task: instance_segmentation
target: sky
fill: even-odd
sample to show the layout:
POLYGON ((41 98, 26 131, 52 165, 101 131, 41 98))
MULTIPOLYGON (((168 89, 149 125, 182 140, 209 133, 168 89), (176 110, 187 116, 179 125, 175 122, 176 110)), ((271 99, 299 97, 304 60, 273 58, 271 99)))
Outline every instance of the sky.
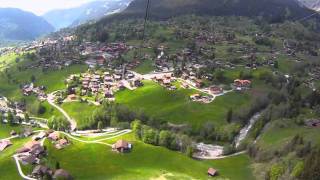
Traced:
POLYGON ((65 9, 79 6, 85 3, 94 1, 96 0, 0 0, 0 7, 9 7, 18 8, 23 10, 32 12, 38 15, 41 15, 51 10, 56 9, 65 9))

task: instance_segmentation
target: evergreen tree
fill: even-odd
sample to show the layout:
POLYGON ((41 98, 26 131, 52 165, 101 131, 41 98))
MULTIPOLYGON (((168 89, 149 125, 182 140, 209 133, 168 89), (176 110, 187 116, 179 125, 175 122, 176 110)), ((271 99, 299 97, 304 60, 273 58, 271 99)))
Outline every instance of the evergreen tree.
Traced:
POLYGON ((31 122, 30 121, 30 118, 27 112, 26 114, 25 112, 24 116, 26 124, 27 123, 31 122))
POLYGON ((55 165, 56 170, 59 169, 60 169, 60 163, 57 161, 55 165))
POLYGON ((231 122, 233 118, 233 109, 230 108, 228 111, 227 115, 227 119, 226 119, 228 123, 232 123, 231 122))
POLYGON ((274 68, 278 69, 279 68, 279 64, 278 61, 275 61, 274 64, 274 68))
POLYGON ((9 111, 7 117, 8 124, 11 126, 14 124, 14 117, 11 111, 9 111))
POLYGON ((4 123, 3 122, 3 115, 0 111, 0 124, 4 123))
POLYGON ((134 132, 137 139, 141 139, 142 137, 142 132, 141 134, 142 129, 142 125, 140 120, 135 120, 131 123, 131 127, 134 132))
POLYGON ((188 157, 192 157, 193 156, 193 152, 194 150, 192 146, 188 146, 186 150, 186 154, 188 157))
POLYGON ((101 132, 103 128, 103 122, 101 121, 99 121, 97 127, 101 132))

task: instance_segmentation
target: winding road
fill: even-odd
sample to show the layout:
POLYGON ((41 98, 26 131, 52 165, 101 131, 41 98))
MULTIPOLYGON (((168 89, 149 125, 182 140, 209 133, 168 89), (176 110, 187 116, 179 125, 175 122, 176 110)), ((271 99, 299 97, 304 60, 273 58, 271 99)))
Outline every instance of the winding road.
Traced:
POLYGON ((67 121, 71 122, 70 123, 71 131, 75 131, 75 130, 77 127, 77 122, 69 116, 67 112, 65 111, 60 107, 54 103, 55 95, 53 94, 57 92, 53 92, 53 93, 48 94, 47 100, 49 104, 57 109, 66 117, 67 121))
POLYGON ((17 169, 21 177, 26 180, 36 180, 38 179, 32 178, 31 178, 25 175, 22 170, 19 160, 18 154, 14 155, 13 156, 13 157, 15 161, 17 169))

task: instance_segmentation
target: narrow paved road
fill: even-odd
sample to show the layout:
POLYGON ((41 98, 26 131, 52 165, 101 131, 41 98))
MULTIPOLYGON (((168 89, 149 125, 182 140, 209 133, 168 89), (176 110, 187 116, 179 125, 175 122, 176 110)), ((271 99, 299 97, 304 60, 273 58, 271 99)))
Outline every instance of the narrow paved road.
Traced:
POLYGON ((15 161, 17 169, 21 177, 25 180, 36 180, 38 179, 31 178, 25 175, 22 170, 21 165, 20 166, 18 155, 16 154, 17 155, 13 155, 13 157, 15 161))
POLYGON ((196 156, 192 156, 195 158, 205 160, 211 160, 222 159, 235 156, 240 155, 246 153, 246 151, 240 151, 242 152, 238 152, 230 155, 224 156, 210 157, 196 156))
POLYGON ((77 125, 76 121, 69 116, 67 112, 66 112, 60 107, 54 103, 54 98, 55 98, 54 94, 56 92, 54 92, 50 94, 48 94, 48 96, 47 100, 49 104, 57 109, 66 117, 67 121, 69 121, 71 126, 71 131, 74 131, 76 129, 77 125))
POLYGON ((129 133, 133 131, 129 130, 124 130, 122 131, 120 131, 122 132, 117 134, 117 135, 111 137, 99 139, 100 140, 95 140, 91 141, 83 140, 77 138, 67 133, 60 131, 60 133, 61 133, 72 139, 83 143, 90 144, 101 144, 106 145, 110 147, 112 146, 111 144, 102 142, 100 141, 108 140, 124 135, 129 133))

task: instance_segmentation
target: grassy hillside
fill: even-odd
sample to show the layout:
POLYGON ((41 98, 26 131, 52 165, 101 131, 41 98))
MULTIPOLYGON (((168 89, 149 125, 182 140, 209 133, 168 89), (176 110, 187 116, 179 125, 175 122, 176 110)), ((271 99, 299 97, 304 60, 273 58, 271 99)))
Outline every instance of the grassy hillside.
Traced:
POLYGON ((219 170, 220 175, 219 178, 226 178, 236 180, 248 180, 253 179, 250 169, 250 161, 246 155, 242 155, 230 158, 220 160, 208 161, 196 161, 176 152, 173 152, 164 148, 147 145, 141 142, 134 140, 130 134, 134 147, 133 152, 126 154, 119 154, 111 151, 111 148, 103 145, 97 145, 93 144, 89 145, 73 141, 73 144, 69 147, 62 151, 56 150, 48 141, 47 143, 49 154, 49 162, 54 166, 55 162, 59 161, 61 167, 67 170, 77 179, 133 179, 162 179, 166 178, 171 179, 207 179, 208 177, 206 173, 209 167, 213 167, 219 170), (81 166, 77 166, 77 164, 81 164, 81 166))
POLYGON ((86 126, 91 122, 89 122, 95 109, 97 109, 97 106, 93 105, 90 105, 86 103, 74 102, 70 103, 65 103, 61 106, 72 118, 76 120, 78 128, 81 129, 84 127, 88 127, 86 126))
POLYGON ((153 82, 145 81, 145 86, 134 91, 125 90, 116 94, 116 102, 119 103, 124 104, 136 110, 143 110, 147 115, 163 119, 173 123, 182 124, 187 123, 195 127, 199 127, 207 121, 213 121, 218 127, 226 124, 225 118, 228 108, 238 108, 247 105, 250 101, 250 96, 246 94, 233 93, 229 93, 223 96, 219 97, 213 102, 209 104, 203 104, 191 101, 189 96, 197 92, 193 90, 180 89, 176 91, 170 91, 153 82))

